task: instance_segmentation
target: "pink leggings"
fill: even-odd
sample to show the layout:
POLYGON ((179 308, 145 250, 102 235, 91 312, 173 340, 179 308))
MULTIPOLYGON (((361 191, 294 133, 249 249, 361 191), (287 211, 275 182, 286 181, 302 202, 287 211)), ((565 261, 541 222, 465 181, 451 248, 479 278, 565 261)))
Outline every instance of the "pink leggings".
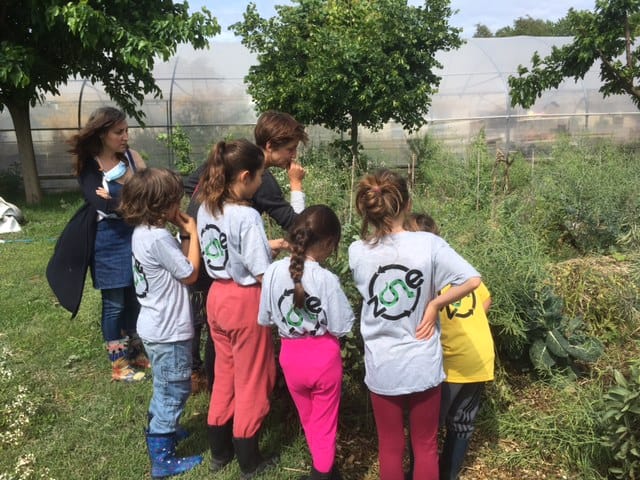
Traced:
POLYGON ((406 404, 409 410, 409 428, 415 461, 413 473, 413 480, 438 480, 439 476, 437 440, 441 387, 437 386, 426 391, 397 396, 384 396, 370 392, 378 436, 378 449, 380 476, 380 480, 395 480, 404 478, 402 462, 404 453, 405 441, 403 423, 403 410, 406 404))
POLYGON ((339 341, 330 334, 319 337, 307 337, 296 339, 283 339, 279 358, 288 388, 296 405, 312 457, 313 465, 318 472, 325 473, 330 472, 333 466, 335 455, 339 404, 341 395, 342 367, 339 341))

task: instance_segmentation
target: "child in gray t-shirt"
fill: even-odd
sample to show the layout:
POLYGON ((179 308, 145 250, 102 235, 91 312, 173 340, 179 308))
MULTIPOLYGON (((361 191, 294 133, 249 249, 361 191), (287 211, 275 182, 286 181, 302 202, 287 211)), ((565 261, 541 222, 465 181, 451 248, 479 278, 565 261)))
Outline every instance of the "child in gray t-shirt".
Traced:
POLYGON ((277 326, 282 342, 279 358, 287 385, 298 410, 312 458, 312 475, 304 478, 322 479, 337 478, 337 468, 334 464, 336 447, 336 440, 342 377, 342 361, 338 337, 344 336, 351 330, 354 317, 349 301, 342 290, 337 276, 320 265, 337 248, 341 234, 341 225, 335 213, 328 206, 316 205, 307 208, 295 219, 288 236, 291 256, 272 263, 264 273, 258 324, 277 326))
POLYGON ((146 435, 152 478, 161 478, 185 472, 202 462, 202 455, 177 458, 175 452, 177 440, 188 434, 179 427, 179 420, 191 390, 191 344, 193 331, 187 285, 197 280, 200 263, 200 251, 195 220, 179 210, 183 192, 182 182, 178 175, 167 169, 148 168, 137 172, 123 187, 121 209, 122 218, 135 227, 132 238, 132 261, 135 291, 141 306, 138 321, 138 331, 150 360, 153 376, 153 392, 149 408, 149 424, 146 435), (180 231, 181 246, 165 227, 168 222, 174 224, 180 231))
POLYGON ((403 413, 405 406, 409 411, 409 427, 415 459, 413 479, 439 478, 437 440, 440 385, 444 379, 438 313, 441 308, 465 296, 480 284, 480 274, 441 238, 427 232, 411 232, 404 229, 403 223, 412 206, 405 178, 388 170, 381 170, 363 178, 357 188, 356 207, 363 220, 362 239, 349 246, 349 261, 356 286, 363 298, 360 329, 365 345, 365 382, 370 391, 379 442, 380 480, 403 479, 402 460, 404 448, 403 413), (440 296, 436 293, 449 283, 453 286, 440 296))

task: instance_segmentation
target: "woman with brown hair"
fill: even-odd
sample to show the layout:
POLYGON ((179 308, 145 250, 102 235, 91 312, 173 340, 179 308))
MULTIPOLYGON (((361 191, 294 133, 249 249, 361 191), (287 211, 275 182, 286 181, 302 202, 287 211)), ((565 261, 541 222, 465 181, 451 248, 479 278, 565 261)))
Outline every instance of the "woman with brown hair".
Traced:
POLYGON ((71 152, 74 156, 74 168, 84 199, 96 212, 97 224, 91 266, 93 286, 101 291, 102 303, 101 328, 112 367, 112 380, 130 382, 144 379, 144 373, 135 368, 148 368, 149 364, 138 339, 135 328, 139 307, 134 291, 131 261, 131 243, 132 227, 126 224, 117 213, 123 184, 138 170, 146 167, 142 157, 128 146, 128 126, 125 115, 121 110, 111 107, 100 107, 92 113, 86 125, 70 140, 71 152))

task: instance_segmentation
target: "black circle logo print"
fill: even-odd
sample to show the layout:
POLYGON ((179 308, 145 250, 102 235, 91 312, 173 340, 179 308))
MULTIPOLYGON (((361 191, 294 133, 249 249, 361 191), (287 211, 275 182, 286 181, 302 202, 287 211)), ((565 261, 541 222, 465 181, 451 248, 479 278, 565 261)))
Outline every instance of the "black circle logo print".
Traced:
POLYGON ((202 249, 202 255, 208 268, 212 271, 217 271, 224 270, 228 260, 227 235, 223 232, 214 224, 207 224, 201 229, 202 249))
POLYGON ((416 309, 421 293, 421 287, 424 282, 423 274, 418 270, 408 268, 402 265, 393 264, 384 266, 380 266, 370 280, 368 289, 369 297, 366 304, 373 304, 375 317, 381 317, 388 320, 395 321, 408 316, 416 309))
POLYGON ((302 309, 296 308, 293 303, 293 289, 288 289, 283 292, 278 301, 278 306, 281 316, 281 320, 288 328, 289 334, 304 333, 303 325, 305 323, 313 329, 305 333, 314 336, 322 325, 327 325, 326 319, 320 316, 322 309, 321 301, 318 297, 310 296, 305 292, 305 301, 302 309))
POLYGON ((136 296, 139 298, 145 298, 149 291, 149 286, 147 278, 143 268, 138 259, 133 256, 133 280, 136 296))
POLYGON ((455 318, 463 319, 471 317, 473 315, 477 305, 477 298, 474 290, 472 292, 455 302, 446 306, 443 310, 448 320, 452 320, 455 318))

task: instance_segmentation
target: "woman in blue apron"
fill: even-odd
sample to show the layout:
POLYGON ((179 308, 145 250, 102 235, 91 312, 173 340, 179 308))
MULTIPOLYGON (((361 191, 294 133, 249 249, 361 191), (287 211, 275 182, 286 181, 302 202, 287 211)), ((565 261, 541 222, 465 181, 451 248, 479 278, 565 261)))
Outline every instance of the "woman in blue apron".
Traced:
POLYGON ((92 113, 86 125, 70 140, 71 150, 75 160, 75 170, 84 198, 97 211, 97 224, 91 270, 94 287, 101 291, 102 303, 101 327, 112 368, 112 379, 116 381, 132 382, 144 379, 145 374, 137 369, 148 368, 148 360, 140 348, 135 328, 139 307, 133 284, 131 246, 132 227, 126 224, 117 213, 122 186, 137 169, 146 168, 145 164, 139 153, 128 148, 128 126, 125 115, 121 110, 111 107, 102 107, 92 113))

